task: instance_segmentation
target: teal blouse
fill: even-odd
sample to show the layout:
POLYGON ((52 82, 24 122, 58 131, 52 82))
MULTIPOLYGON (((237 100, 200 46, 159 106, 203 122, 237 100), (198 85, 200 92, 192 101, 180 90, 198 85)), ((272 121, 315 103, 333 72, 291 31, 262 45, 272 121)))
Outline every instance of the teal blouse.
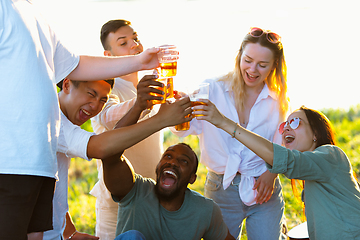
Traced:
POLYGON ((341 239, 360 239, 360 190, 358 184, 353 176, 353 171, 349 160, 344 152, 338 147, 331 145, 325 145, 319 147, 313 151, 301 152, 294 150, 290 150, 273 143, 274 155, 273 166, 267 165, 270 172, 275 173, 281 173, 291 179, 296 179, 305 180, 304 194, 305 212, 307 218, 308 230, 310 239, 338 240, 341 239))

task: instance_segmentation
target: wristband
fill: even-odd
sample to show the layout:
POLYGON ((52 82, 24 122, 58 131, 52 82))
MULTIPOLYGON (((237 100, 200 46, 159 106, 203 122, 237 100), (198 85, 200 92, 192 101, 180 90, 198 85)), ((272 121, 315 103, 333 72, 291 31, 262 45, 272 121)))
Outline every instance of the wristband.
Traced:
POLYGON ((239 124, 235 123, 236 125, 234 131, 231 136, 233 137, 231 138, 235 138, 235 136, 238 125, 239 124))
POLYGON ((76 230, 74 230, 76 231, 72 233, 69 238, 66 239, 68 240, 72 239, 73 236, 77 233, 79 232, 76 230))

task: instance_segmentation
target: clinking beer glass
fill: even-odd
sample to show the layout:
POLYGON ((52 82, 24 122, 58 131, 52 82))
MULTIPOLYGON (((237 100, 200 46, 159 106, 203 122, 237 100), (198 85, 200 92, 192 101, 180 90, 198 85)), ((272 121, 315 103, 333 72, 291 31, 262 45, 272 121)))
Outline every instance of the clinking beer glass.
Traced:
MULTIPOLYGON (((209 83, 200 83, 190 94, 189 92, 189 97, 191 102, 191 106, 203 105, 207 105, 203 102, 201 102, 201 99, 209 99, 209 83)), ((196 114, 197 111, 201 111, 199 110, 194 110, 192 114, 193 114, 193 117, 204 116, 201 114, 196 114)))
POLYGON ((163 100, 151 100, 154 105, 157 104, 161 104, 166 102, 167 86, 167 84, 168 78, 163 78, 159 77, 159 78, 155 80, 162 83, 163 83, 163 87, 154 86, 154 88, 155 88, 164 92, 164 94, 163 95, 155 93, 150 93, 150 95, 154 96, 163 97, 163 100))
POLYGON ((160 49, 158 56, 159 56, 160 70, 160 76, 163 77, 172 77, 176 76, 177 70, 177 62, 179 53, 177 50, 176 46, 172 45, 163 45, 159 47, 160 49))
MULTIPOLYGON (((192 89, 188 95, 190 99, 192 108, 194 106, 200 105, 204 105, 206 104, 200 100, 203 99, 209 99, 209 83, 203 83, 199 85, 192 89)), ((189 130, 190 126, 190 122, 186 122, 175 126, 175 129, 178 131, 182 131, 189 130)), ((194 116, 192 117, 203 116, 200 114, 196 114, 196 111, 200 111, 198 110, 194 110, 192 114, 194 116)), ((186 117, 190 117, 190 113, 189 115, 186 117)))
POLYGON ((160 77, 168 77, 168 81, 167 84, 168 86, 167 91, 169 99, 174 97, 173 90, 173 77, 176 76, 177 72, 177 62, 179 53, 177 50, 176 46, 172 45, 162 45, 161 47, 160 45, 159 57, 160 69, 159 73, 160 77))

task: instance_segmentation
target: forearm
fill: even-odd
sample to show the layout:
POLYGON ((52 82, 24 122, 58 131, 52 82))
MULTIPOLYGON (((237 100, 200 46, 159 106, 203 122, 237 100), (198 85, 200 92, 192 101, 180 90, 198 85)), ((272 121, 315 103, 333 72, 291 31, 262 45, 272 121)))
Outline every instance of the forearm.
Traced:
POLYGON ((274 155, 273 146, 272 142, 244 128, 238 124, 229 119, 224 116, 224 121, 221 122, 218 127, 222 129, 231 135, 233 135, 235 130, 235 138, 256 154, 266 162, 271 165, 273 165, 273 159, 274 155))
POLYGON ((102 159, 121 153, 126 149, 141 141, 149 136, 167 126, 157 117, 155 116, 133 125, 105 132, 98 135, 92 136, 89 141, 87 150, 87 154, 89 158, 97 158, 102 159))
POLYGON ((129 126, 137 123, 140 117, 143 110, 135 103, 130 109, 115 125, 114 129, 118 129, 119 128, 129 126))
POLYGON ((121 154, 118 154, 111 157, 102 160, 103 168, 103 174, 104 182, 108 190, 115 196, 121 199, 131 190, 134 184, 135 180, 134 175, 134 171, 131 164, 126 159, 121 157, 121 154))
POLYGON ((74 70, 68 77, 69 79, 74 80, 88 80, 86 81, 95 80, 102 80, 110 78, 113 78, 124 75, 141 70, 142 70, 142 66, 137 59, 138 56, 107 57, 80 56, 80 60, 78 66, 74 70))
POLYGON ((64 239, 68 239, 76 230, 76 227, 75 227, 71 217, 68 211, 66 214, 66 224, 63 234, 64 239))

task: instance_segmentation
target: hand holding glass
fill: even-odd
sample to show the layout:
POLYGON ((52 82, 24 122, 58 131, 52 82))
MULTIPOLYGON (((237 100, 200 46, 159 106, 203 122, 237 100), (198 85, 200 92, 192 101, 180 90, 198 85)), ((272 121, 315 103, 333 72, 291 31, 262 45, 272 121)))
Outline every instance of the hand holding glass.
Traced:
MULTIPOLYGON (((189 97, 191 102, 191 106, 203 105, 207 105, 205 103, 200 100, 203 99, 209 99, 209 83, 203 83, 199 85, 190 93, 189 92, 189 97)), ((201 114, 196 114, 197 111, 202 111, 200 110, 194 110, 193 113, 193 117, 204 116, 201 114)))
POLYGON ((150 95, 158 97, 163 97, 163 99, 161 100, 151 100, 154 105, 157 104, 161 104, 166 102, 167 85, 167 83, 168 79, 166 78, 159 78, 155 81, 161 82, 163 85, 163 87, 155 86, 153 87, 159 90, 163 91, 164 94, 161 95, 161 94, 154 93, 150 92, 150 95))

